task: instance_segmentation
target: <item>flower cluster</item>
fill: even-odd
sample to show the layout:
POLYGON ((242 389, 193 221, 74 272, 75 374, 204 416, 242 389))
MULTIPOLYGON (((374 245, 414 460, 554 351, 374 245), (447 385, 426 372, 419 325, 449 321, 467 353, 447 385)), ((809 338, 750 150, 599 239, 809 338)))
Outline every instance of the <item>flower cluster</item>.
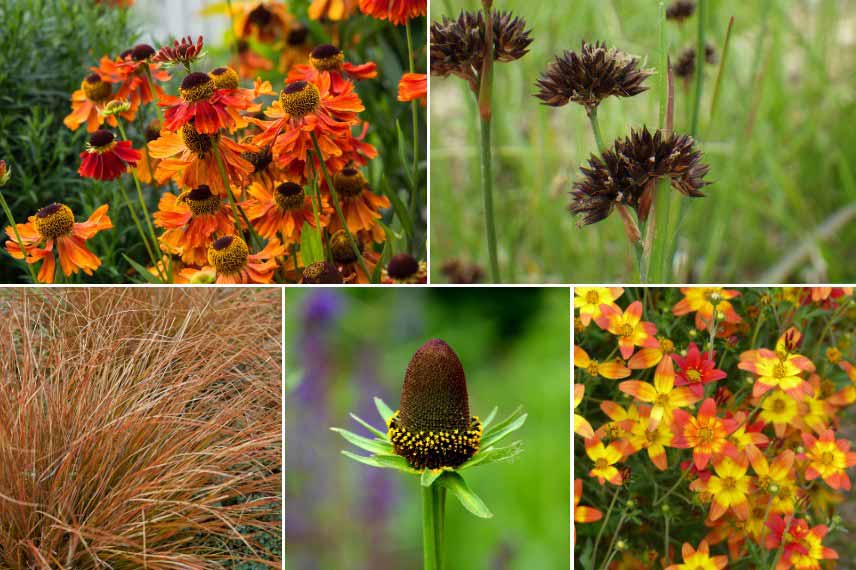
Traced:
POLYGON ((648 560, 673 570, 723 568, 747 559, 752 567, 805 570, 820 570, 822 561, 837 558, 826 536, 841 526, 833 508, 852 487, 848 469, 856 465, 844 410, 856 401, 856 379, 851 342, 856 326, 852 289, 814 288, 732 290, 708 287, 673 289, 578 288, 575 292, 575 341, 574 430, 585 442, 578 454, 574 501, 576 523, 603 522, 584 528, 585 538, 578 539, 577 552, 610 568, 649 568, 625 565, 631 560, 648 560), (673 551, 672 543, 683 544, 681 555, 673 551))
MULTIPOLYGON (((377 81, 378 71, 375 62, 352 63, 342 49, 329 42, 312 47, 308 31, 283 2, 226 3, 236 40, 232 65, 206 67, 205 39, 184 38, 157 48, 141 43, 114 57, 103 56, 71 96, 71 111, 64 122, 73 131, 85 125, 89 135, 78 172, 82 177, 117 184, 149 257, 147 264, 131 262, 140 279, 180 283, 234 283, 311 282, 316 278, 302 274, 305 268, 323 262, 327 279, 347 283, 390 282, 405 283, 424 282, 426 266, 408 254, 395 255, 386 243, 393 230, 382 221, 392 205, 386 189, 382 194, 373 187, 367 168, 379 152, 368 140, 371 128, 362 116, 366 108, 356 88, 357 81, 377 81), (256 74, 274 68, 253 55, 254 43, 283 47, 281 86, 276 87, 256 74), (122 177, 133 179, 137 200, 130 199, 122 177), (294 57, 299 43, 306 57, 294 57), (157 210, 150 214, 148 205, 157 203, 157 210)), ((54 279, 54 250, 67 277, 81 269, 89 275, 101 262, 86 248, 85 241, 111 225, 104 205, 84 224, 75 224, 72 210, 58 202, 41 209, 26 223, 7 228, 7 252, 32 264, 45 260, 39 271, 40 282, 54 279)), ((424 75, 408 74, 401 81, 399 100, 425 101, 427 88, 424 75)), ((394 2, 387 17, 396 24, 420 14, 419 2, 394 2)), ((362 2, 364 11, 378 16, 382 3, 362 2)))

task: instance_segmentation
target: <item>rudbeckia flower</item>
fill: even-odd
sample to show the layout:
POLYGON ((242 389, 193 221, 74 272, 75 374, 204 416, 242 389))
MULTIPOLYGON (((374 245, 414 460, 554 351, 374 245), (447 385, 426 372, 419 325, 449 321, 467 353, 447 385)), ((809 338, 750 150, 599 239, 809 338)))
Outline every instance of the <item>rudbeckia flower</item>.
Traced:
POLYGON ((215 134, 221 129, 233 130, 236 126, 236 119, 240 111, 247 109, 252 103, 251 98, 246 90, 234 88, 230 89, 218 89, 214 80, 206 73, 194 72, 187 75, 182 82, 179 91, 180 97, 162 95, 159 105, 166 108, 164 114, 164 129, 171 131, 175 131, 191 123, 198 132, 204 134, 215 134))
POLYGON ((709 351, 701 352, 695 343, 690 343, 685 357, 673 353, 672 358, 681 370, 677 373, 676 386, 688 386, 695 395, 700 398, 704 396, 704 385, 726 378, 726 373, 715 368, 715 351, 709 351))
POLYGON ((739 369, 751 372, 758 376, 753 388, 753 396, 757 397, 775 388, 779 388, 797 399, 802 399, 804 395, 810 392, 811 388, 800 375, 804 372, 810 372, 815 369, 814 364, 804 356, 793 354, 783 355, 768 349, 759 349, 744 352, 740 356, 739 369))
MULTIPOLYGON (((594 437, 594 432, 590 423, 582 416, 578 415, 575 413, 573 418, 574 420, 574 432, 579 435, 587 439, 594 437)), ((574 384, 574 409, 576 409, 583 400, 585 389, 585 385, 581 384, 574 384)))
POLYGON ((601 305, 601 315, 594 320, 600 327, 618 337, 619 351, 625 360, 630 358, 636 346, 657 346, 658 344, 655 338, 656 332, 656 326, 652 323, 641 320, 643 309, 641 301, 635 301, 628 306, 623 313, 619 308, 608 305, 601 305))
POLYGON ((850 451, 850 442, 844 439, 836 440, 833 430, 826 430, 817 439, 811 434, 805 432, 801 433, 806 452, 800 455, 800 459, 808 461, 805 476, 808 481, 821 477, 831 488, 851 490, 851 483, 845 469, 856 465, 856 453, 850 451))
POLYGON ((398 85, 398 100, 402 102, 419 101, 423 107, 427 105, 428 85, 427 74, 413 73, 406 73, 401 78, 398 85))
POLYGON ((679 408, 689 406, 698 401, 698 397, 686 387, 675 388, 675 374, 671 359, 664 359, 658 366, 655 372, 653 385, 648 383, 632 380, 621 382, 618 387, 620 391, 631 395, 641 401, 653 404, 650 416, 648 429, 653 431, 664 417, 669 418, 679 408))
POLYGON ((115 116, 104 116, 100 111, 106 103, 113 99, 113 89, 111 83, 97 73, 92 73, 82 81, 80 89, 73 92, 71 98, 72 112, 63 119, 65 126, 72 130, 76 130, 81 124, 86 123, 88 132, 94 132, 102 125, 105 120, 114 128, 118 124, 115 116))
POLYGON ((236 235, 226 235, 213 241, 207 251, 208 265, 199 270, 188 268, 182 270, 181 274, 192 281, 198 278, 198 272, 212 274, 214 282, 218 284, 268 284, 273 282, 273 278, 278 265, 276 258, 285 254, 286 250, 276 238, 271 239, 263 249, 257 253, 250 253, 249 247, 243 239, 236 235))
POLYGON ((719 519, 730 509, 738 519, 745 521, 749 516, 749 495, 752 490, 752 479, 747 473, 749 462, 747 455, 727 454, 721 455, 713 461, 715 473, 705 482, 699 478, 690 485, 690 489, 695 491, 704 490, 712 497, 709 519, 714 522, 719 519))
POLYGON ((698 330, 707 330, 713 319, 715 310, 722 315, 716 320, 731 323, 738 323, 742 320, 737 314, 729 300, 739 296, 740 292, 719 287, 691 287, 687 288, 680 288, 685 297, 672 308, 673 315, 680 316, 695 312, 695 325, 698 330))
POLYGON ((601 305, 609 305, 617 308, 615 302, 623 293, 625 289, 618 287, 576 287, 574 290, 574 308, 579 310, 579 317, 584 326, 588 326, 591 320, 601 316, 601 305))
POLYGON ((711 458, 733 448, 733 444, 728 442, 728 435, 735 431, 737 425, 735 420, 727 418, 718 418, 716 404, 712 398, 708 398, 701 404, 696 418, 683 410, 674 410, 673 415, 675 434, 672 446, 678 448, 691 448, 693 452, 693 461, 696 468, 700 470, 706 467, 711 458))
POLYGON ((623 458, 623 454, 617 442, 611 442, 607 447, 602 443, 599 438, 595 437, 590 439, 585 440, 585 447, 587 455, 594 463, 593 467, 589 473, 590 477, 596 477, 602 486, 606 480, 615 485, 622 485, 622 475, 614 465, 623 458))
POLYGON ((235 229, 233 214, 229 205, 210 190, 208 186, 203 185, 194 189, 185 191, 177 196, 168 192, 161 197, 157 211, 153 215, 155 225, 166 230, 159 239, 166 252, 179 255, 185 264, 200 266, 207 262, 207 248, 213 237, 233 234, 235 229))
POLYGON ((583 480, 578 478, 574 482, 574 493, 573 497, 574 503, 574 523, 588 523, 595 522, 602 519, 603 515, 600 511, 594 508, 585 506, 580 506, 579 503, 581 502, 583 489, 583 480))
POLYGON ((417 17, 426 15, 427 7, 427 0, 359 0, 359 5, 360 9, 363 13, 378 19, 387 20, 396 25, 403 25, 409 20, 417 17))
POLYGON ((90 276, 101 264, 100 259, 86 247, 86 241, 94 236, 100 231, 114 227, 107 214, 109 206, 105 204, 97 208, 85 222, 75 223, 72 210, 61 203, 54 203, 42 208, 24 224, 16 224, 16 228, 24 247, 23 253, 11 226, 6 227, 5 231, 9 239, 6 243, 6 250, 16 259, 25 259, 31 265, 43 260, 37 279, 42 283, 54 283, 55 263, 54 248, 58 255, 63 274, 68 277, 81 271, 90 276))
POLYGON ((197 132, 191 123, 187 123, 177 132, 163 132, 159 138, 147 144, 151 157, 160 159, 155 172, 157 183, 162 184, 171 178, 184 188, 196 188, 203 185, 208 186, 214 194, 221 196, 228 195, 212 148, 216 145, 219 151, 233 191, 237 196, 254 169, 253 165, 243 157, 244 153, 257 151, 254 146, 237 143, 225 135, 207 135, 197 132))
POLYGON ((722 570, 726 568, 728 561, 728 556, 710 556, 708 542, 702 539, 697 551, 688 543, 684 543, 682 547, 682 552, 683 564, 674 564, 669 566, 664 570, 722 570))
MULTIPOLYGON (((315 229, 315 220, 312 199, 299 184, 291 182, 285 182, 278 185, 272 190, 259 183, 252 183, 247 190, 249 196, 243 207, 248 217, 260 236, 270 238, 280 234, 285 244, 299 242, 304 223, 315 229)), ((321 227, 327 227, 332 209, 324 196, 322 196, 319 216, 321 227)))
POLYGON ((574 366, 585 370, 591 377, 595 378, 600 376, 610 379, 620 379, 628 377, 631 373, 630 369, 623 365, 622 361, 618 360, 613 360, 605 362, 599 362, 590 358, 587 352, 582 347, 574 345, 574 366))
MULTIPOLYGON (((382 217, 380 210, 390 208, 391 204, 389 198, 373 193, 369 188, 368 182, 362 173, 354 168, 346 168, 333 176, 333 184, 340 200, 343 213, 351 233, 362 232, 367 232, 375 243, 382 243, 387 237, 382 227, 378 222, 382 217)), ((342 227, 338 217, 331 220, 331 228, 334 232, 342 227)))
POLYGON ((359 65, 355 65, 347 61, 342 50, 332 44, 323 44, 314 48, 310 53, 308 65, 294 65, 288 73, 287 81, 291 82, 298 81, 317 82, 319 75, 328 75, 331 82, 331 94, 337 94, 347 90, 348 80, 363 80, 377 77, 377 65, 373 62, 369 62, 359 65))
POLYGON ((90 137, 85 151, 80 154, 82 161, 78 171, 81 176, 101 180, 113 180, 125 173, 129 167, 133 168, 141 158, 141 153, 133 148, 130 141, 116 141, 112 132, 105 130, 97 130, 90 137))

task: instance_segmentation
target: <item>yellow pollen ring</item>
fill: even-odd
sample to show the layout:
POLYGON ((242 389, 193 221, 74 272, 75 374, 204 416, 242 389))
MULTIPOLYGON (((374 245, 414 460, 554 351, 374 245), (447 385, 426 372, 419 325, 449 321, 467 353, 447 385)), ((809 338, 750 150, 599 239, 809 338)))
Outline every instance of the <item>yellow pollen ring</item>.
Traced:
POLYGON ((315 69, 319 71, 328 71, 341 70, 344 64, 344 53, 340 51, 333 55, 325 57, 319 57, 310 56, 310 62, 315 69))
POLYGON ((247 245, 243 239, 237 236, 226 236, 215 241, 209 248, 207 254, 208 261, 216 270, 218 274, 237 274, 246 266, 249 254, 249 250, 247 245))
POLYGON ((97 103, 101 103, 109 99, 112 94, 112 88, 111 84, 100 79, 90 82, 90 77, 86 77, 81 84, 81 87, 85 95, 89 100, 97 103))
POLYGON ((316 86, 311 83, 305 82, 296 82, 303 85, 298 85, 294 83, 288 85, 282 91, 280 95, 280 100, 283 110, 293 118, 300 119, 307 115, 315 112, 320 104, 321 99, 320 92, 316 86))
POLYGON ((239 86, 239 78, 237 73, 230 67, 220 67, 213 70, 208 74, 214 84, 214 89, 237 89, 239 86))
POLYGON ((46 240, 53 239, 70 234, 74 225, 74 215, 70 208, 63 204, 54 203, 39 210, 35 216, 35 226, 37 231, 42 238, 46 240))
POLYGON ((179 87, 179 93, 183 100, 190 103, 208 99, 213 95, 215 90, 215 82, 209 78, 209 81, 203 83, 189 88, 179 87))

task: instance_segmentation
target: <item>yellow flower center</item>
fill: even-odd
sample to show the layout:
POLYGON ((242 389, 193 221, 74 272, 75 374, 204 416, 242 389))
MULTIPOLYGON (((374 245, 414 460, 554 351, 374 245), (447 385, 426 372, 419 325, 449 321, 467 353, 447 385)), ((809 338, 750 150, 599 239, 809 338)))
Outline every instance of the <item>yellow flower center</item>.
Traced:
POLYGON ((597 305, 599 302, 599 293, 596 291, 588 291, 586 294, 586 304, 593 305, 597 305))
POLYGON ((733 477, 729 476, 721 479, 723 490, 731 490, 735 489, 737 485, 737 480, 733 477))
POLYGON ((820 457, 820 463, 825 466, 830 466, 834 463, 835 458, 834 454, 830 452, 824 452, 820 457))
POLYGON ((238 236, 228 235, 215 240, 208 250, 207 255, 209 263, 215 268, 218 274, 234 274, 238 273, 246 266, 249 254, 249 250, 244 240, 238 236))
POLYGON ((620 435, 620 430, 619 426, 613 423, 611 423, 606 425, 605 431, 608 438, 613 439, 617 439, 620 435))
POLYGON ((299 119, 310 113, 314 113, 320 104, 321 98, 319 90, 314 84, 303 81, 296 81, 286 85, 280 95, 280 101, 284 111, 294 118, 299 119))
POLYGON ((600 458, 596 460, 595 464, 595 468, 599 470, 601 470, 606 469, 609 465, 608 461, 604 458, 600 458))
POLYGON ((352 198, 360 195, 368 183, 364 176, 359 170, 352 168, 346 168, 335 175, 333 183, 336 191, 342 198, 352 198))
POLYGON ((310 62, 315 69, 319 71, 326 71, 341 70, 344 63, 344 53, 338 48, 329 44, 325 44, 317 47, 310 53, 310 62))
POLYGON ((702 443, 707 444, 711 443, 714 437, 714 432, 712 428, 708 427, 703 427, 698 430, 698 436, 697 434, 698 440, 702 443))
POLYGON ((592 376, 598 376, 599 372, 599 364, 596 360, 591 360, 586 368, 587 373, 592 376))
POLYGON ((39 209, 35 216, 35 227, 40 236, 45 240, 53 239, 70 234, 73 228, 74 222, 74 215, 70 208, 61 203, 54 203, 39 209))
POLYGON ((212 193, 207 185, 202 185, 197 188, 184 192, 179 196, 178 200, 186 204, 194 217, 204 215, 212 215, 219 209, 221 201, 220 197, 212 193))
POLYGON ((787 371, 785 366, 783 362, 777 362, 773 367, 773 377, 777 379, 781 379, 787 376, 787 371))
POLYGON ((212 138, 206 134, 202 134, 195 130, 195 129, 191 123, 187 123, 181 127, 181 133, 183 141, 186 147, 201 157, 207 153, 212 148, 212 138))
POLYGON ((298 184, 291 182, 287 182, 277 186, 274 195, 274 200, 280 210, 287 211, 302 208, 305 202, 305 196, 303 188, 298 184))
POLYGON ((85 95, 89 100, 97 103, 101 103, 109 99, 112 94, 112 87, 110 83, 103 81, 98 74, 91 74, 84 79, 81 85, 81 87, 85 95))
POLYGON ((333 259, 335 262, 342 265, 355 263, 358 260, 350 241, 344 230, 339 230, 330 237, 330 248, 333 259))
POLYGON ((660 342, 660 347, 664 354, 669 354, 673 353, 675 349, 674 344, 670 339, 662 338, 658 341, 660 342))
POLYGON ((209 76, 213 81, 215 89, 237 89, 239 86, 239 78, 237 73, 229 67, 219 67, 212 70, 209 74, 209 76))
POLYGON ((190 103, 208 99, 214 94, 215 88, 215 81, 205 73, 197 72, 192 72, 183 80, 178 92, 184 101, 190 103))
POLYGON ((670 399, 668 394, 659 394, 656 399, 655 404, 663 407, 667 407, 670 403, 670 399))
POLYGON ((784 400, 780 399, 775 399, 772 405, 772 412, 779 414, 783 413, 786 409, 787 404, 784 400))
POLYGON ((701 373, 695 369, 691 369, 686 372, 686 376, 688 380, 693 383, 701 382, 701 373))
POLYGON ((634 331, 634 327, 632 325, 628 324, 623 324, 620 329, 620 334, 619 336, 625 337, 629 337, 633 335, 634 331))

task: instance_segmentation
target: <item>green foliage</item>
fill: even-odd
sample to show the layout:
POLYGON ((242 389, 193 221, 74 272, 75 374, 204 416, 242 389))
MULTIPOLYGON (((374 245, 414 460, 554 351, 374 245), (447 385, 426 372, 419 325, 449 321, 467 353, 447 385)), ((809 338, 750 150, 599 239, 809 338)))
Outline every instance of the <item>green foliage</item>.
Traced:
MULTIPOLYGON (((85 181, 77 173, 79 155, 85 138, 85 127, 73 133, 61 121, 70 112, 70 94, 78 89, 88 67, 97 63, 102 54, 116 54, 133 44, 135 33, 128 20, 127 11, 98 6, 87 0, 7 0, 0 4, 0 158, 13 166, 13 177, 2 190, 18 223, 22 223, 39 208, 57 200, 71 207, 79 217, 88 216, 95 207, 113 198, 101 185, 85 181)), ((126 235, 120 228, 132 228, 131 223, 118 225, 119 201, 112 201, 110 214, 117 229, 111 230, 110 245, 100 236, 95 241, 97 253, 106 255, 105 264, 113 267, 112 271, 103 268, 95 276, 96 279, 121 280, 115 264, 106 264, 126 235)), ((0 281, 17 282, 27 275, 22 262, 14 262, 3 252, 4 261, 0 264, 0 281)))

